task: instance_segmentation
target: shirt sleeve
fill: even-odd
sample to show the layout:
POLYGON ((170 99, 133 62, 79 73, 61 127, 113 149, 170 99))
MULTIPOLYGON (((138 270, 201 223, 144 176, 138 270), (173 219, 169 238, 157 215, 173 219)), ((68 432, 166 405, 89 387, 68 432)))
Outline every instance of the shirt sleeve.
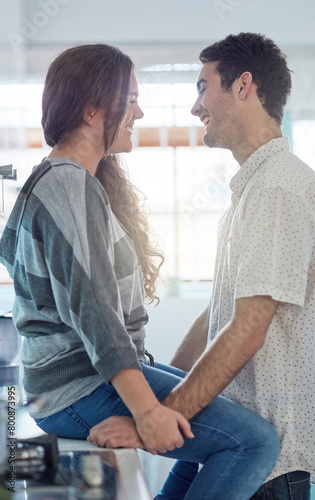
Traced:
POLYGON ((239 240, 237 244, 239 259, 234 299, 258 295, 270 295, 276 300, 303 306, 305 299, 309 267, 314 245, 314 223, 310 200, 278 187, 272 188, 263 188, 256 190, 254 195, 248 197, 241 214, 239 226, 239 240))
POLYGON ((75 330, 81 339, 94 367, 107 383, 121 370, 130 368, 141 369, 135 347, 125 328, 119 290, 114 268, 114 243, 112 238, 111 213, 106 193, 96 179, 83 172, 74 174, 70 171, 62 174, 62 187, 54 185, 55 177, 51 181, 49 189, 59 189, 58 195, 54 196, 54 205, 47 198, 45 207, 52 221, 44 226, 42 239, 45 246, 44 251, 56 307, 61 321, 75 330))

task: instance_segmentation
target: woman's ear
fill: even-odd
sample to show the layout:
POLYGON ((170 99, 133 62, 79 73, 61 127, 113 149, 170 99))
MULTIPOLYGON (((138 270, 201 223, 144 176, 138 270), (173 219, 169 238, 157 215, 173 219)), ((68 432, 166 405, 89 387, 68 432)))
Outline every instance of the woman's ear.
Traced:
POLYGON ((92 106, 88 106, 85 111, 83 116, 85 124, 92 125, 92 121, 98 110, 92 106))
POLYGON ((247 97, 249 91, 250 91, 253 81, 252 74, 249 72, 245 72, 239 77, 237 87, 239 98, 243 100, 247 97))

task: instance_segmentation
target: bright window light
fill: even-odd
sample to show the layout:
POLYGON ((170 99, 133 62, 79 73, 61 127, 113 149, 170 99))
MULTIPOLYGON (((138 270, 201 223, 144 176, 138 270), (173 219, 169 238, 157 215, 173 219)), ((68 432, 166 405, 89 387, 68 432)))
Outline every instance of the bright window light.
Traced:
MULTIPOLYGON (((150 212, 150 223, 164 251, 166 258, 162 273, 164 278, 169 281, 176 280, 211 280, 213 276, 214 262, 216 249, 216 230, 218 221, 229 204, 230 198, 229 182, 238 167, 230 152, 219 149, 210 149, 203 146, 185 147, 169 147, 166 139, 164 147, 135 147, 132 153, 123 155, 130 179, 144 194, 147 199, 146 204, 150 212)), ((10 212, 19 189, 30 173, 34 165, 40 162, 50 149, 43 143, 38 147, 41 131, 41 101, 43 88, 43 84, 29 84, 25 85, 0 85, 0 164, 13 163, 18 172, 18 182, 6 182, 6 215, 10 212)), ((136 121, 136 126, 141 129, 146 129, 146 137, 153 138, 154 131, 149 129, 159 129, 157 136, 167 138, 167 128, 188 127, 196 134, 196 127, 204 127, 199 119, 191 115, 191 109, 197 97, 196 85, 191 83, 170 84, 161 82, 158 71, 197 71, 184 65, 170 65, 170 67, 157 68, 154 79, 150 74, 150 83, 139 84, 139 104, 144 112, 144 119, 136 121)), ((288 117, 293 152, 315 170, 315 121, 295 121, 291 123, 288 117)), ((0 272, 0 282, 8 279, 0 272)))

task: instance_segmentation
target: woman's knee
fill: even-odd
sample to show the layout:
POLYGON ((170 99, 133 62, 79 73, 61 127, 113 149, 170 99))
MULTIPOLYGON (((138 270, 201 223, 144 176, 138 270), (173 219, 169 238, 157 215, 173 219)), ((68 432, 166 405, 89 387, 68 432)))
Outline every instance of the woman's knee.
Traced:
POLYGON ((192 420, 211 427, 230 436, 244 448, 250 448, 255 447, 261 450, 262 455, 267 449, 269 456, 278 457, 280 445, 276 430, 268 421, 258 414, 242 406, 223 397, 219 396, 195 417, 192 420))

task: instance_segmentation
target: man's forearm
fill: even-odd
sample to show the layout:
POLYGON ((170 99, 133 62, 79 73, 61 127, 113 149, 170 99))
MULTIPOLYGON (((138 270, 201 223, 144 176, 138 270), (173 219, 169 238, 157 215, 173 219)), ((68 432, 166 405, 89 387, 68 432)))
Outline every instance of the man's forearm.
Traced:
POLYGON ((262 297, 254 298, 236 300, 235 313, 231 321, 211 344, 208 349, 202 356, 185 379, 175 388, 162 403, 182 413, 187 419, 191 418, 220 394, 225 387, 233 380, 247 363, 263 345, 266 333, 279 304, 270 298, 262 297))
POLYGON ((209 307, 207 307, 205 311, 195 320, 177 350, 170 363, 170 365, 181 369, 185 371, 189 371, 205 350, 207 344, 207 340, 209 323, 209 307))
POLYGON ((162 403, 167 406, 177 410, 181 413, 188 419, 190 419, 218 396, 227 385, 232 381, 251 358, 255 354, 256 350, 244 350, 244 346, 237 346, 233 337, 233 332, 226 328, 203 355, 195 365, 189 374, 170 394, 162 403), (235 351, 242 351, 241 355, 235 351))

